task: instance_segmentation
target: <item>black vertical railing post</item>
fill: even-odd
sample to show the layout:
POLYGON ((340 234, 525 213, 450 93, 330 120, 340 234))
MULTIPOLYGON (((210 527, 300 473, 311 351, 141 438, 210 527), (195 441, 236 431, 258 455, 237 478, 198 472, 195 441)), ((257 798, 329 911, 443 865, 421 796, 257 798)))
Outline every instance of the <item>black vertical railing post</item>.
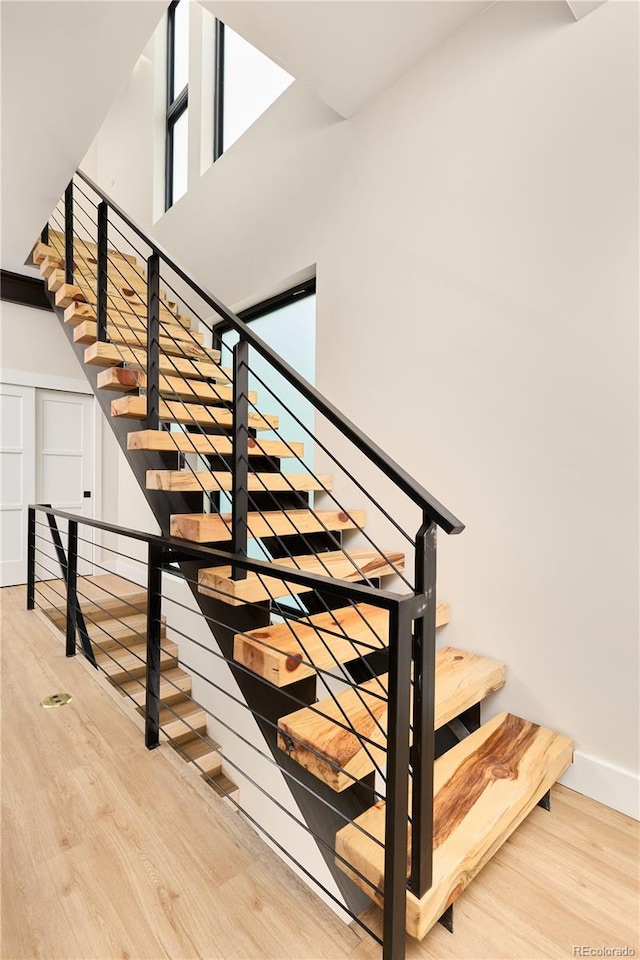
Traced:
POLYGON ((49 225, 48 220, 41 232, 40 240, 43 244, 48 245, 49 241, 49 225))
POLYGON ((411 613, 406 601, 399 601, 390 612, 389 623, 388 721, 387 744, 387 790, 385 816, 383 949, 383 960, 401 960, 405 957, 408 839, 410 699, 412 643, 412 626, 411 613))
POLYGON ((160 262, 158 254, 154 253, 147 259, 147 308, 148 312, 147 327, 147 367, 146 374, 147 428, 151 430, 159 430, 160 422, 160 376, 159 372, 160 356, 160 262))
POLYGON ((145 745, 149 750, 159 746, 159 727, 161 660, 162 548, 153 542, 148 544, 147 621, 146 682, 145 721, 145 745))
MULTIPOLYGON (((234 554, 247 555, 248 520, 248 447, 249 443, 248 422, 249 411, 248 394, 249 369, 248 362, 248 343, 242 337, 233 348, 233 434, 232 443, 233 453, 232 476, 232 549, 234 554)), ((247 575, 247 571, 235 566, 232 573, 233 579, 244 579, 247 575)))
POLYGON ((107 341, 107 295, 108 273, 108 204, 103 201, 97 207, 97 289, 96 293, 97 333, 97 339, 102 342, 107 341))
POLYGON ((71 180, 65 191, 64 199, 65 237, 65 284, 74 284, 74 271, 73 267, 74 253, 74 247, 73 240, 74 236, 73 223, 73 180, 71 180))
POLYGON ((433 837, 433 803, 435 748, 435 644, 436 622, 436 566, 437 526, 426 515, 416 538, 415 573, 415 592, 419 601, 422 597, 422 613, 415 619, 413 660, 414 666, 413 731, 412 764, 413 772, 412 806, 412 834, 410 888, 412 893, 420 899, 432 885, 433 837))
POLYGON ((75 656, 76 648, 77 608, 78 604, 77 597, 77 570, 78 548, 78 525, 76 521, 68 520, 67 568, 67 606, 66 629, 66 657, 75 656))
POLYGON ((35 569, 36 523, 35 510, 29 506, 28 511, 27 540, 27 609, 32 611, 35 607, 35 569))

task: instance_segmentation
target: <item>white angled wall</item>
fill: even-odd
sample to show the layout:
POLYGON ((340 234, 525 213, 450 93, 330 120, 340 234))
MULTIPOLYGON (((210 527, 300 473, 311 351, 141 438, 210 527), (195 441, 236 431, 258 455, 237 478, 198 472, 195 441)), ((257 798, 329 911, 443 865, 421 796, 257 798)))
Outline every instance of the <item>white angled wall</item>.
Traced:
POLYGON ((349 121, 343 121, 296 82, 214 166, 191 180, 188 194, 153 226, 151 177, 141 178, 137 157, 153 154, 143 118, 133 150, 123 150, 122 130, 132 130, 132 111, 150 108, 141 76, 115 106, 95 151, 97 176, 108 192, 117 166, 114 198, 136 195, 136 214, 181 263, 230 305, 260 297, 317 265, 317 385, 468 524, 461 538, 440 537, 439 590, 452 604, 452 621, 442 639, 507 661, 509 681, 490 709, 509 709, 574 736, 578 753, 568 783, 623 810, 637 810, 638 728, 638 437, 637 4, 609 2, 576 23, 565 3, 495 3, 349 121))

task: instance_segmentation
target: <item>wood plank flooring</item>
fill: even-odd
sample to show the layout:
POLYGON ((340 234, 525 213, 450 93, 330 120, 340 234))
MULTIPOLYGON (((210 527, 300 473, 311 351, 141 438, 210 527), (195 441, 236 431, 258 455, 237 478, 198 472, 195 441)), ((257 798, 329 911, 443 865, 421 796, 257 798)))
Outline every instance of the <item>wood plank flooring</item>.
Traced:
MULTIPOLYGON (((125 706, 80 660, 66 661, 62 641, 33 613, 26 613, 24 587, 0 590, 3 641, 2 720, 3 823, 2 894, 2 960, 161 960, 342 960, 377 960, 381 952, 373 940, 338 920, 213 792, 166 746, 149 753, 125 706), (75 697, 69 706, 47 712, 37 705, 44 696, 64 689, 75 697)), ((537 808, 456 903, 455 935, 437 926, 421 944, 409 940, 408 959, 508 960, 573 957, 573 945, 633 947, 638 954, 637 865, 638 824, 563 787, 554 789, 551 815, 537 808)), ((375 926, 381 914, 373 907, 366 917, 375 926)))

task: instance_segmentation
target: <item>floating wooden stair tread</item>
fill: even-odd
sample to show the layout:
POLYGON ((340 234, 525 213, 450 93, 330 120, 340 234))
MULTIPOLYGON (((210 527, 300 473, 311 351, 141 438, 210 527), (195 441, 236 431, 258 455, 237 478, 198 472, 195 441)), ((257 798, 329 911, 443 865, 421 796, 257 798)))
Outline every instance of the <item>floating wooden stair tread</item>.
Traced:
MULTIPOLYGON (((114 310, 107 310, 108 326, 122 327, 146 336, 148 325, 147 317, 132 313, 120 313, 114 310)), ((84 323, 96 324, 96 309, 90 304, 74 302, 64 310, 64 323, 76 327, 84 323)), ((182 325, 174 321, 160 320, 161 334, 169 339, 173 338, 180 341, 203 344, 204 335, 187 329, 182 325)))
MULTIPOLYGON (((233 390, 231 386, 208 383, 195 379, 188 379, 178 376, 161 376, 159 385, 162 396, 171 398, 178 397, 185 400, 213 405, 233 402, 233 390)), ((146 375, 143 371, 124 367, 109 367, 99 373, 97 379, 98 388, 122 393, 146 388, 146 375)), ((249 403, 257 403, 257 395, 255 391, 249 391, 249 403)))
MULTIPOLYGON (((181 339, 176 340, 161 334, 159 339, 160 349, 165 355, 209 360, 217 363, 220 358, 219 351, 211 350, 196 343, 181 339)), ((123 344, 146 351, 147 339, 146 330, 140 330, 130 329, 123 320, 122 323, 107 323, 107 335, 110 341, 115 344, 123 344)), ((75 327, 73 335, 74 342, 79 343, 91 344, 97 341, 97 322, 85 320, 75 327)))
MULTIPOLYGON (((109 293, 133 299, 136 293, 141 303, 146 303, 147 291, 147 284, 146 279, 130 267, 125 266, 124 260, 117 265, 113 263, 107 263, 107 289, 109 293)), ((97 280, 97 260, 89 260, 75 257, 73 272, 79 286, 91 289, 95 287, 97 280)), ((49 256, 40 265, 40 273, 46 280, 54 273, 64 274, 65 268, 65 260, 60 257, 53 257, 49 256)), ((160 295, 161 300, 172 310, 176 309, 176 304, 167 300, 166 294, 161 290, 160 295)))
MULTIPOLYGON (((232 477, 230 472, 190 471, 148 470, 146 477, 146 489, 161 490, 172 492, 201 492, 232 491, 232 477)), ((309 474, 248 473, 248 489, 253 492, 270 491, 286 492, 293 491, 315 491, 332 489, 332 477, 328 475, 321 475, 316 479, 309 474)))
MULTIPOLYGON (((189 434, 178 432, 143 430, 129 433, 127 439, 127 449, 132 450, 152 450, 164 452, 177 451, 187 453, 218 454, 224 456, 232 456, 232 443, 229 438, 222 436, 205 436, 201 434, 189 434)), ((266 456, 281 458, 296 456, 304 457, 304 444, 297 442, 289 442, 262 440, 258 443, 250 437, 248 452, 250 456, 266 456)))
POLYGON ((404 553, 393 553, 381 554, 373 550, 359 549, 349 550, 350 560, 343 551, 333 551, 320 554, 278 559, 273 567, 274 576, 258 576, 250 571, 244 580, 231 580, 231 567, 203 568, 198 572, 199 591, 233 605, 269 600, 274 597, 308 592, 308 587, 284 581, 276 575, 277 566, 354 582, 391 575, 404 567, 404 553))
MULTIPOLYGON (((50 229, 49 230, 49 238, 50 242, 49 247, 55 255, 56 250, 65 250, 65 236, 62 232, 50 229)), ((97 244, 91 241, 82 239, 78 237, 74 237, 74 249, 83 250, 87 251, 90 255, 95 257, 97 254, 97 244)), ((110 248, 108 251, 109 256, 120 258, 132 264, 136 264, 137 260, 135 256, 118 251, 110 248)))
MULTIPOLYGON (((196 423, 204 426, 231 429, 233 425, 233 411, 216 407, 209 408, 199 404, 193 404, 178 400, 161 400, 159 407, 160 420, 186 424, 196 423)), ((145 420, 147 412, 147 401, 145 396, 129 396, 114 399, 111 403, 111 416, 145 420)), ((265 430, 278 429, 280 419, 275 415, 248 413, 248 427, 257 430, 265 430)))
MULTIPOLYGON (((120 597, 113 597, 105 594, 94 603, 86 599, 82 594, 85 588, 79 583, 78 588, 80 608, 87 622, 87 628, 90 635, 95 625, 89 621, 95 621, 99 626, 95 628, 99 631, 102 627, 110 633, 121 619, 127 621, 143 612, 144 617, 146 613, 147 597, 145 590, 125 594, 120 597)), ((46 613, 54 623, 62 628, 66 622, 66 611, 52 610, 46 613)), ((66 586, 63 581, 53 581, 62 584, 66 592, 66 586)), ((56 601, 60 603, 60 596, 56 601)))
MULTIPOLYGON (((354 605, 315 615, 300 621, 290 620, 236 635, 234 641, 234 659, 277 686, 282 687, 315 674, 316 670, 310 664, 321 670, 330 670, 338 664, 346 663, 368 654, 373 650, 386 648, 388 644, 388 612, 370 604, 354 604, 354 605)), ((442 602, 437 604, 436 626, 440 627, 449 621, 449 604, 442 602)))
MULTIPOLYGON (((303 708, 278 720, 278 744, 290 757, 338 792, 346 789, 379 767, 384 769, 386 756, 387 703, 386 699, 388 675, 384 674, 360 685, 358 690, 349 688, 336 696, 318 702, 311 708, 303 708), (351 726, 355 732, 345 729, 345 725, 351 726)), ((505 664, 449 647, 437 651, 435 685, 435 730, 439 728, 504 685, 506 673, 505 664)))
MULTIPOLYGON (((572 743, 569 738, 507 713, 501 713, 455 746, 436 761, 434 769, 434 841, 433 886, 421 899, 407 893, 407 932, 420 940, 540 800, 572 762, 572 743)), ((378 904, 383 902, 376 889, 384 890, 384 850, 371 837, 384 842, 385 803, 381 801, 338 832, 336 837, 337 865, 378 904), (373 884, 373 888, 359 877, 357 871, 373 884), (340 856, 355 868, 351 872, 340 856)))
MULTIPOLYGON (((364 528, 366 518, 365 511, 352 511, 348 514, 337 511, 325 510, 291 509, 293 510, 256 512, 247 514, 248 536, 255 538, 265 538, 327 531, 338 531, 364 528)), ((171 516, 171 535, 199 543, 210 543, 226 541, 231 539, 232 516, 215 514, 181 514, 171 516)))
MULTIPOLYGON (((64 271, 54 271, 47 280, 47 286, 50 291, 55 292, 55 306, 62 308, 67 308, 75 302, 90 304, 94 306, 97 304, 97 292, 91 287, 77 283, 71 284, 66 284, 64 271)), ((109 310, 126 315, 130 313, 143 317, 147 316, 147 305, 144 299, 134 290, 129 297, 123 289, 118 292, 111 290, 108 295, 107 302, 109 310)), ((172 322, 179 322, 180 318, 167 304, 161 304, 159 314, 160 320, 172 322)))
MULTIPOLYGON (((132 348, 125 345, 118 345, 97 341, 85 349, 84 361, 87 365, 107 367, 120 365, 126 363, 141 370, 145 370, 147 361, 145 349, 139 348, 132 348)), ((174 356, 168 356, 160 352, 160 373, 166 375, 176 375, 190 377, 194 379, 210 379, 225 383, 231 379, 231 370, 208 360, 192 360, 186 357, 174 356)))

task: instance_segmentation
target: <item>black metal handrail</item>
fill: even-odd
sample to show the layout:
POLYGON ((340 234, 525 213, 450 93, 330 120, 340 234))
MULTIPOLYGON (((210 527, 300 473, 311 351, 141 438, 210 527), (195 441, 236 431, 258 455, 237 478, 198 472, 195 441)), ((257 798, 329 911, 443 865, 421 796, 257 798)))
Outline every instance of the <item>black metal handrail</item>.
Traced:
POLYGON ((186 271, 175 263, 162 247, 153 240, 112 200, 82 171, 78 169, 77 174, 127 225, 168 267, 252 346, 291 384, 348 439, 353 443, 441 528, 448 534, 459 534, 464 528, 464 524, 420 484, 322 394, 252 331, 250 327, 212 294, 206 290, 186 271))

